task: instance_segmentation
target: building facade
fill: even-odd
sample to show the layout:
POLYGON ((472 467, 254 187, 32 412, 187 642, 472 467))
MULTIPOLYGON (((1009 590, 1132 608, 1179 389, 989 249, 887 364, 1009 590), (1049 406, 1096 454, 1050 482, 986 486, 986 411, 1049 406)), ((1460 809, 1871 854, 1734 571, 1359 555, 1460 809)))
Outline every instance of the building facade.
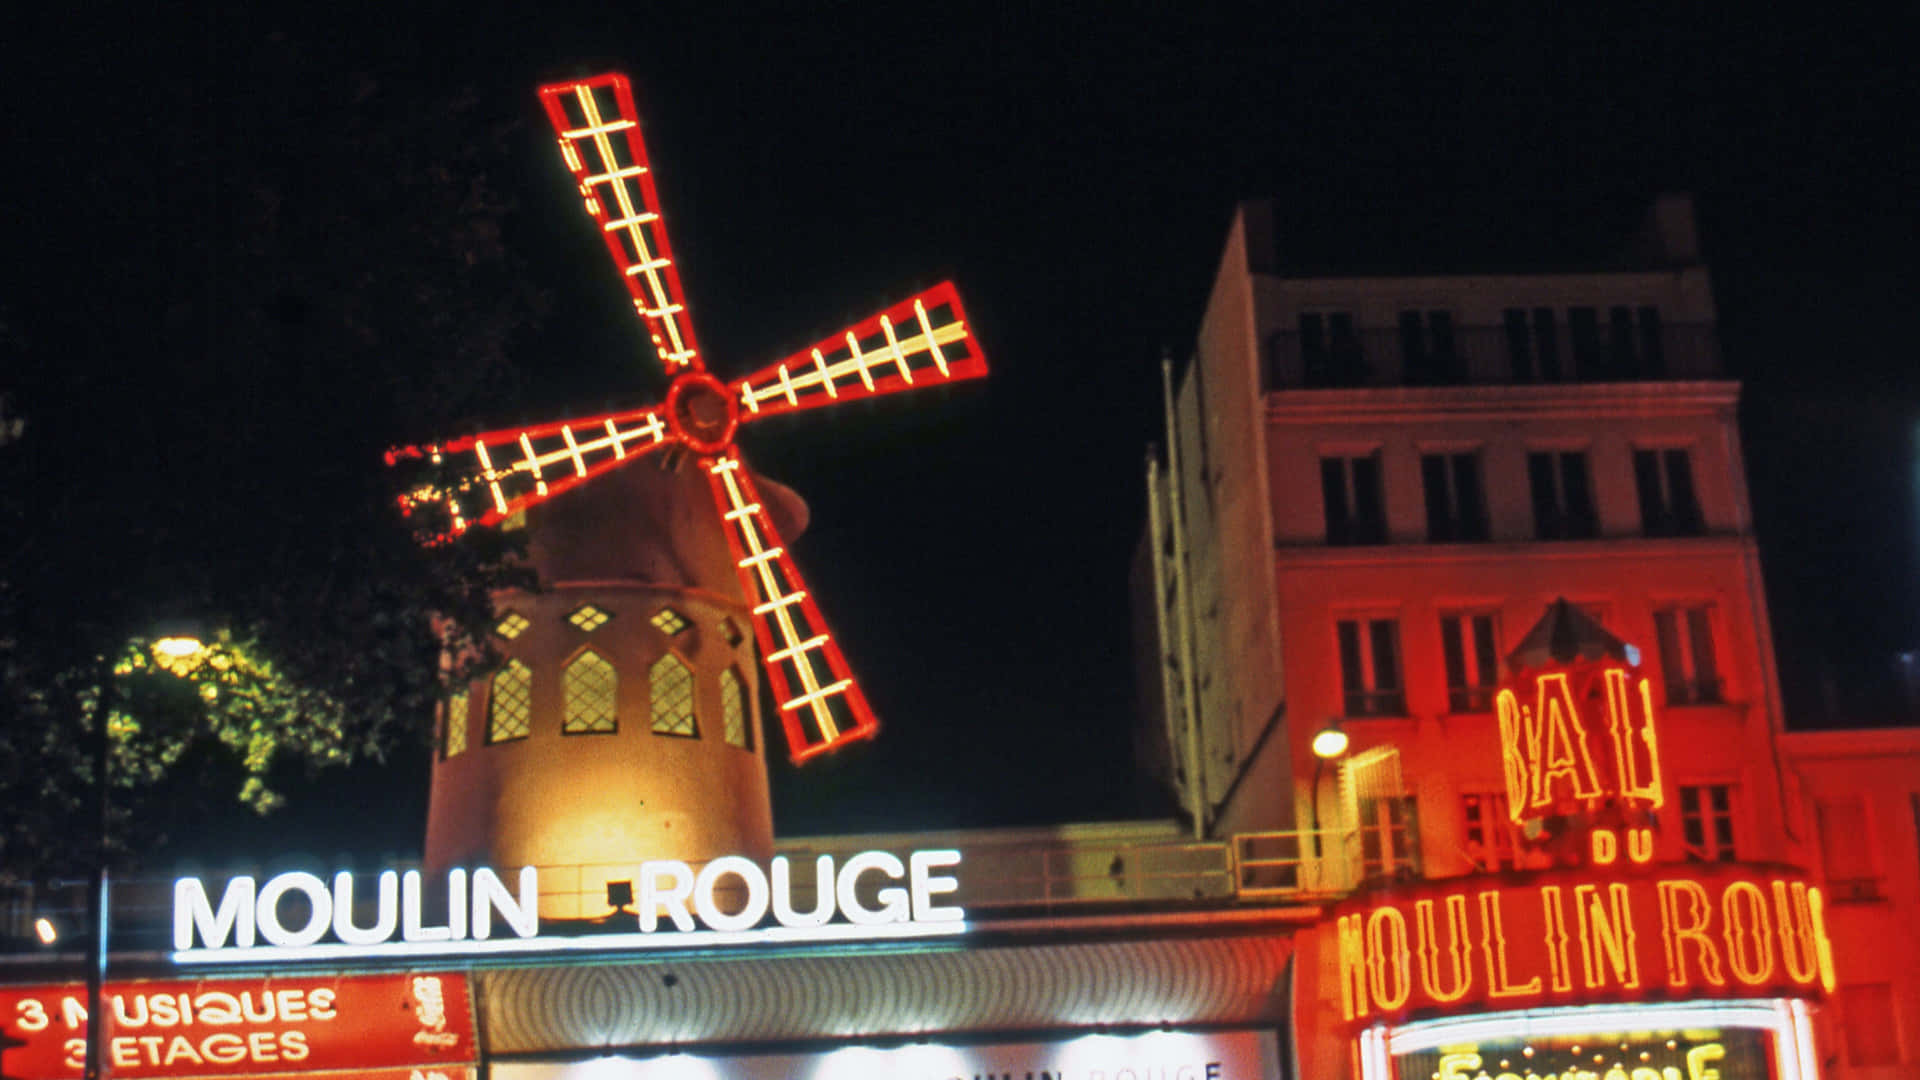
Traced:
MULTIPOLYGON (((1910 794, 1920 763, 1904 735, 1885 735, 1878 760, 1848 737, 1787 734, 1736 419, 1739 391, 1716 355, 1712 290, 1685 197, 1659 199, 1625 255, 1596 268, 1474 272, 1419 268, 1388 276, 1289 271, 1267 205, 1243 204, 1233 221, 1191 362, 1170 398, 1166 461, 1150 463, 1151 528, 1136 576, 1154 643, 1142 649, 1160 769, 1213 836, 1292 826, 1355 848, 1353 866, 1359 892, 1560 872, 1514 811, 1496 697, 1513 676, 1510 652, 1553 602, 1563 598, 1622 642, 1658 716, 1662 776, 1648 865, 1679 874, 1736 866, 1795 867, 1828 874, 1823 896, 1841 985, 1833 995, 1809 994, 1799 1054, 1824 1076, 1896 1076, 1920 1051, 1910 952, 1872 949, 1877 927, 1913 905, 1891 882, 1914 853, 1910 794), (1349 738, 1337 762, 1315 757, 1313 738, 1333 726, 1349 738), (1901 855, 1868 857, 1857 836, 1906 843, 1901 855)), ((1338 943, 1322 951, 1318 994, 1296 983, 1302 1075, 1343 1075, 1362 1058, 1366 1038, 1314 1019, 1341 1013, 1338 943)), ((1587 865, 1563 889, 1610 880, 1587 865)), ((1677 984, 1626 1002, 1684 997, 1677 984)), ((1429 1001, 1434 1018, 1459 1011, 1429 1001)))
POLYGON ((1832 1064, 1832 1075, 1886 1078, 1913 1075, 1920 1060, 1920 951, 1910 927, 1920 906, 1920 729, 1904 728, 1788 732, 1781 742, 1782 754, 1800 799, 1800 821, 1818 849, 1818 866, 1829 896, 1829 919, 1841 980, 1836 1003, 1822 1028, 1824 1059, 1832 1064))

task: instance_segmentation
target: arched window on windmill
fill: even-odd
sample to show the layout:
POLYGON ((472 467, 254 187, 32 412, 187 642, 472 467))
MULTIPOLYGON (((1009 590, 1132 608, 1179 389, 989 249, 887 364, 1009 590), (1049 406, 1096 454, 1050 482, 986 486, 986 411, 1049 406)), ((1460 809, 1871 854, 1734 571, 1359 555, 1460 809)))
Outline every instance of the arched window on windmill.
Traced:
POLYGON ((667 652, 652 664, 649 670, 652 728, 653 733, 689 737, 698 736, 694 703, 694 681, 691 668, 675 654, 667 652))
POLYGON ((467 747, 467 735, 469 699, 468 691, 464 688, 449 696, 444 705, 443 745, 443 756, 450 758, 463 752, 467 747))
POLYGON ((511 659, 490 678, 488 710, 488 743, 497 743, 526 737, 530 732, 531 693, 532 671, 526 664, 517 659, 511 659))
POLYGON ((584 648, 566 664, 562 671, 563 713, 563 734, 613 733, 617 731, 617 673, 614 663, 592 648, 584 648))
POLYGON ((751 750, 750 727, 748 720, 747 697, 743 680, 735 668, 727 667, 720 672, 720 697, 724 739, 728 745, 751 750))

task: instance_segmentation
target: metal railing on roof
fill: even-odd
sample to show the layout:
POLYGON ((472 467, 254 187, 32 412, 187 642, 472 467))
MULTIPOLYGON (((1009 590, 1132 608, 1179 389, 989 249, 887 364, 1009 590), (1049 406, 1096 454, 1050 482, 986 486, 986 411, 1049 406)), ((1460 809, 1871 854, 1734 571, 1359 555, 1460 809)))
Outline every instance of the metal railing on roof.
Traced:
POLYGON ((1268 391, 1317 388, 1603 382, 1712 379, 1724 377, 1712 324, 1667 324, 1650 334, 1636 334, 1627 345, 1616 347, 1612 329, 1602 321, 1589 341, 1563 323, 1543 339, 1529 334, 1516 343, 1504 326, 1457 326, 1448 345, 1439 349, 1430 344, 1411 354, 1401 332, 1392 328, 1364 328, 1331 338, 1311 339, 1290 328, 1273 329, 1261 343, 1263 386, 1268 391))
MULTIPOLYGON (((950 872, 959 880, 957 890, 941 899, 989 919, 1001 913, 1328 902, 1350 892, 1369 876, 1402 868, 1372 866, 1360 831, 1327 829, 1248 832, 1213 841, 1160 837, 1019 837, 1016 842, 968 842, 961 867, 950 872)), ((603 919, 633 912, 630 895, 617 906, 607 886, 637 881, 637 863, 538 867, 542 911, 552 918, 603 919)), ((52 918, 67 941, 82 941, 85 908, 83 882, 0 888, 0 951, 39 950, 32 932, 36 917, 52 918)), ((115 878, 112 904, 116 948, 165 950, 171 926, 172 879, 163 877, 115 878)), ((821 853, 843 858, 867 847, 869 838, 818 839, 779 850, 793 863, 793 904, 808 910, 815 902, 812 860, 821 853)), ((890 883, 881 875, 866 874, 861 883, 863 903, 875 904, 874 892, 890 883)))

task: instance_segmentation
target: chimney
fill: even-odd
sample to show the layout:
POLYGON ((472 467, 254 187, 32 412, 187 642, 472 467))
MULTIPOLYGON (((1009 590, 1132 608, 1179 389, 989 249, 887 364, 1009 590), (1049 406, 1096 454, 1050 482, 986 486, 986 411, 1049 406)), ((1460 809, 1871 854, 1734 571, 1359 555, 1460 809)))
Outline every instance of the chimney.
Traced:
POLYGON ((1655 197, 1630 247, 1630 254, 1636 262, 1657 266, 1695 265, 1701 260, 1692 197, 1685 193, 1666 193, 1655 197))

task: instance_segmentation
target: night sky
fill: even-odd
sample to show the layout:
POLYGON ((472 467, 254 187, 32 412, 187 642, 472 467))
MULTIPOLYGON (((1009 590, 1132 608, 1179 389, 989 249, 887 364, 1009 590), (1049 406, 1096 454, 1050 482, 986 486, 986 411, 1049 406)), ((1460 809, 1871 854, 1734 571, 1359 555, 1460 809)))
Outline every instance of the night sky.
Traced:
MULTIPOLYGON (((61 86, 103 80, 131 100, 149 85, 202 81, 277 31, 309 44, 334 63, 421 84, 471 85, 500 121, 519 121, 518 213, 508 237, 554 301, 544 326, 515 349, 529 418, 655 398, 663 382, 557 156, 534 96, 540 82, 613 68, 632 76, 690 309, 711 367, 724 378, 755 369, 945 277, 957 281, 993 370, 988 381, 756 426, 742 441, 754 466, 808 497, 814 525, 794 550, 885 725, 881 739, 798 772, 776 764, 776 822, 781 833, 1039 823, 1165 812, 1132 765, 1126 566, 1143 521, 1142 454, 1157 434, 1159 354, 1187 354, 1235 200, 1280 199, 1281 254, 1366 268, 1594 257, 1611 249, 1657 191, 1694 192, 1730 370, 1747 383, 1742 420, 1792 725, 1896 720, 1892 696, 1846 695, 1920 642, 1916 579, 1915 189, 1910 32, 1822 12, 1779 24, 1738 17, 1573 20, 1532 6, 1525 17, 1413 23, 1276 4, 1256 21, 1220 14, 1116 14, 1132 5, 1054 5, 978 18, 945 5, 820 5, 809 15, 764 16, 743 5, 448 6, 431 15, 287 14, 262 5, 158 5, 130 20, 29 15, 7 46, 12 159, 6 302, 29 330, 41 307, 82 303, 101 253, 67 250, 37 207, 84 158, 38 155, 34 143, 66 125, 61 86)), ((409 851, 424 816, 424 754, 303 786, 278 822, 207 830, 238 846, 409 851), (379 804, 369 817, 343 823, 340 799, 379 804)))

